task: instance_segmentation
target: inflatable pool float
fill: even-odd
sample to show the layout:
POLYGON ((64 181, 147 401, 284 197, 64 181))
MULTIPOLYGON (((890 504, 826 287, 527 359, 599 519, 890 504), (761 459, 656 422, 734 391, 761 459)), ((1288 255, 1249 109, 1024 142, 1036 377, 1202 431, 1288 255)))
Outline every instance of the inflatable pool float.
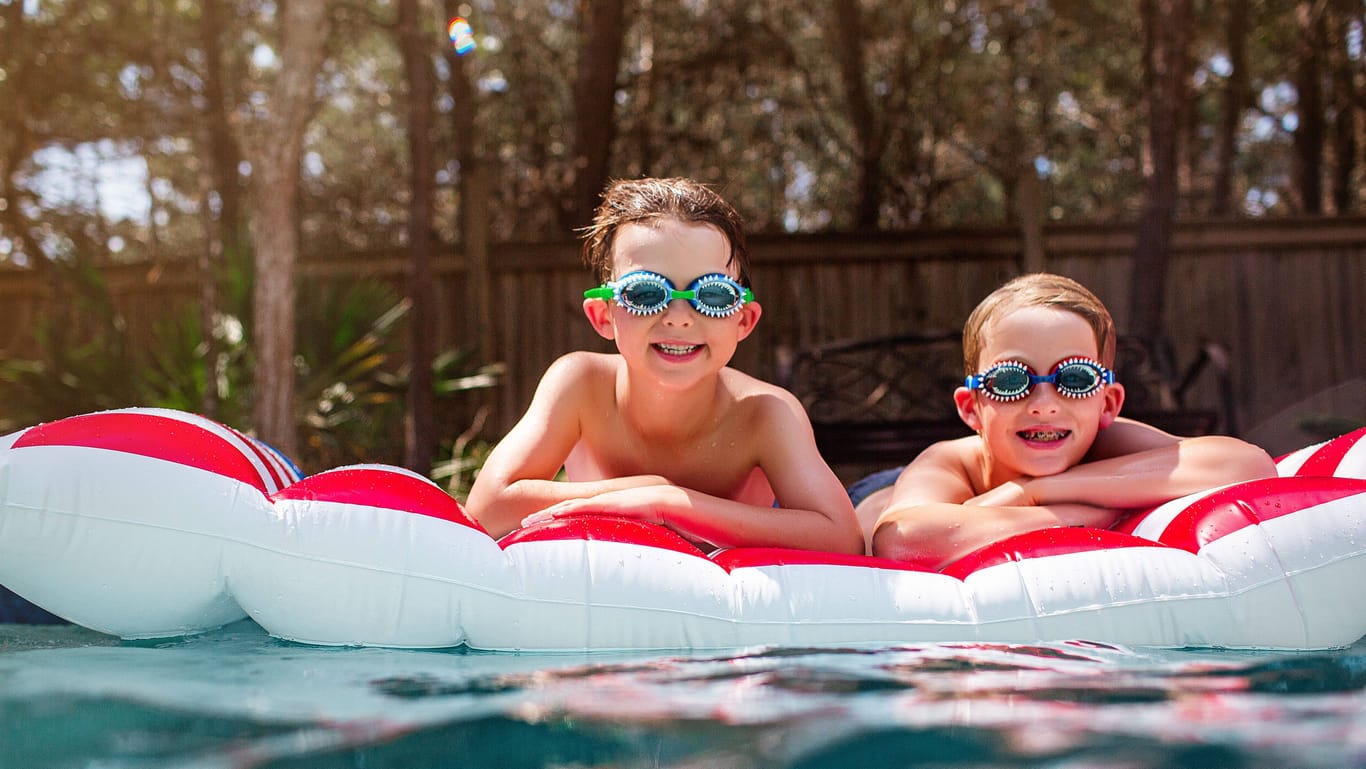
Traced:
POLYGON ((708 556, 665 528, 625 520, 591 516, 531 527, 495 541, 439 486, 406 470, 382 465, 345 466, 305 478, 271 448, 205 418, 168 410, 134 409, 83 415, 37 426, 0 438, 0 583, 48 610, 86 627, 132 640, 200 633, 248 616, 276 637, 310 644, 539 650, 728 648, 751 645, 895 644, 942 641, 1025 642, 1078 639, 1133 645, 1310 649, 1348 646, 1366 634, 1366 603, 1356 594, 1366 577, 1366 428, 1279 459, 1280 476, 1195 494, 1133 517, 1116 531, 1056 527, 992 544, 936 572, 881 559, 763 548, 730 549, 708 556))

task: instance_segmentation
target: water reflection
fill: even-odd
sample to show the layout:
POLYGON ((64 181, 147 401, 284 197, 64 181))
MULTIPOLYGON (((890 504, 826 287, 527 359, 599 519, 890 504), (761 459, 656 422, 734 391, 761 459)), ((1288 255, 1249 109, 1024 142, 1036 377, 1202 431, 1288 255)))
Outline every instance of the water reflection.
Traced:
POLYGON ((246 622, 217 634, 152 644, 116 644, 99 635, 20 636, 0 625, 0 767, 427 767, 923 767, 1032 766, 1066 767, 1366 767, 1366 644, 1327 654, 1137 650, 1095 643, 906 645, 894 648, 754 648, 721 653, 540 655, 311 648, 275 641, 246 622))

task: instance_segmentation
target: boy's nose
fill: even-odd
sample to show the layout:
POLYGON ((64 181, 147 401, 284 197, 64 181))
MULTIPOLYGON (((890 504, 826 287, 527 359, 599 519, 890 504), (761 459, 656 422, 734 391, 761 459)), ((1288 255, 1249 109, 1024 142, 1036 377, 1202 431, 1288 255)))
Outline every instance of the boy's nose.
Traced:
POLYGON ((663 320, 666 324, 673 325, 691 325, 695 312, 686 300, 676 299, 668 303, 664 311, 663 320))
POLYGON ((1062 396, 1051 383, 1040 383, 1033 388, 1028 400, 1030 411, 1036 413, 1053 413, 1059 410, 1061 403, 1062 396))

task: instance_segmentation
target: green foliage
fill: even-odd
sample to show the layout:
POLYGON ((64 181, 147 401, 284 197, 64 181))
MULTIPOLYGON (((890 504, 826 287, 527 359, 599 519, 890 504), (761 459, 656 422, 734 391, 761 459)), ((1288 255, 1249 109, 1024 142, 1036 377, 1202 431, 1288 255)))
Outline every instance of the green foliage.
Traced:
POLYGON ((490 413, 488 407, 479 410, 469 427, 452 441, 447 453, 450 458, 434 465, 431 472, 433 480, 446 482, 447 491, 463 504, 480 469, 496 444, 486 440, 477 439, 490 413))
MULTIPOLYGON (((51 319, 37 330, 38 358, 0 360, 0 434, 36 423, 99 410, 135 406, 156 406, 203 413, 238 428, 250 428, 252 352, 241 321, 233 314, 218 314, 206 337, 196 307, 187 303, 156 323, 145 341, 134 339, 96 270, 70 270, 64 281, 83 301, 68 304, 65 316, 51 319)), ((299 314, 297 404, 303 456, 293 458, 310 471, 362 461, 401 462, 408 371, 399 334, 410 304, 384 283, 361 281, 345 286, 317 286, 301 292, 299 314)), ((437 400, 457 399, 469 391, 494 387, 501 381, 502 367, 477 363, 467 350, 446 350, 432 362, 437 400)))
POLYGON ((101 273, 78 262, 58 262, 50 266, 58 297, 50 306, 54 311, 34 328, 36 344, 43 354, 35 360, 11 359, 0 361, 0 432, 7 432, 32 424, 80 413, 127 406, 142 402, 146 393, 142 382, 126 373, 140 366, 140 350, 129 341, 125 323, 114 307, 101 273))

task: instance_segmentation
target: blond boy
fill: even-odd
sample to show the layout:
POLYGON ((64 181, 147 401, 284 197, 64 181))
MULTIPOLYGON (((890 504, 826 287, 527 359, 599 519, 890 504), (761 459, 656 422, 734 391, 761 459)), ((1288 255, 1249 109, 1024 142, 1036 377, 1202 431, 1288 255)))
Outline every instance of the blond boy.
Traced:
POLYGON ((799 402, 788 392, 727 367, 739 342, 754 330, 762 311, 749 289, 748 256, 741 219, 730 205, 705 186, 683 178, 618 181, 607 188, 584 243, 584 256, 603 284, 585 293, 583 311, 597 333, 615 343, 617 354, 573 352, 555 361, 544 374, 527 412, 490 454, 469 495, 467 507, 496 538, 522 526, 570 516, 592 514, 623 516, 659 523, 704 546, 775 546, 857 553, 865 548, 849 498, 816 449, 810 424, 799 402), (563 467, 565 480, 554 480, 563 467))
POLYGON ((1115 331, 1111 316, 1099 299, 1077 282, 1058 275, 1032 273, 1009 282, 983 300, 966 321, 964 332, 965 385, 953 393, 958 415, 977 435, 934 444, 908 465, 890 489, 875 493, 860 503, 857 511, 872 553, 936 569, 988 543, 1018 533, 1055 526, 1110 527, 1124 514, 1204 489, 1276 474, 1271 458, 1261 449, 1225 435, 1181 439, 1148 425, 1119 417, 1125 391, 1114 375, 1115 331))

